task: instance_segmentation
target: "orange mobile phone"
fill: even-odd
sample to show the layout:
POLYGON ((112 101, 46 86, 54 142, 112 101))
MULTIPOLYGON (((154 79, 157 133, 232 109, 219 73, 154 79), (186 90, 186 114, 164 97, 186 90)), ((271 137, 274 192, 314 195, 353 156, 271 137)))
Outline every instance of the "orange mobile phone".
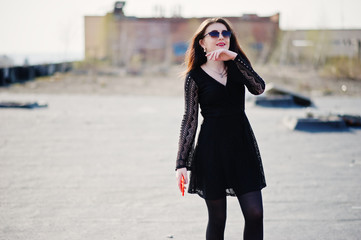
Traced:
POLYGON ((184 192, 185 188, 184 183, 184 176, 182 176, 181 182, 181 186, 182 196, 184 196, 184 192))

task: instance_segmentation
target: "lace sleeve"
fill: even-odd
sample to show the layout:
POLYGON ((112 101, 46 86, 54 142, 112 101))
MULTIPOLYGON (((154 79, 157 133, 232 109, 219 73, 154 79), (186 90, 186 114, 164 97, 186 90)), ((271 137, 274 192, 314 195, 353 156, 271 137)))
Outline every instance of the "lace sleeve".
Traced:
POLYGON ((238 54, 234 61, 238 69, 241 73, 243 76, 245 81, 244 83, 246 86, 249 92, 255 95, 258 95, 263 93, 265 89, 265 83, 263 79, 254 71, 249 62, 245 60, 238 54))
POLYGON ((194 141, 196 133, 198 122, 198 88, 195 82, 192 77, 188 74, 185 81, 185 112, 182 120, 178 151, 176 165, 176 169, 185 167, 189 170, 191 166, 191 162, 194 150, 194 141))

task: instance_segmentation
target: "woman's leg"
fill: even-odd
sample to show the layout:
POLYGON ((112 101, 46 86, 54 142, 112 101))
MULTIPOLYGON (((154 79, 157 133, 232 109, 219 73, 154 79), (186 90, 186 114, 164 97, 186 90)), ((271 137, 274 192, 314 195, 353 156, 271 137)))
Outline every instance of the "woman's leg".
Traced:
POLYGON ((261 191, 256 191, 254 192, 250 192, 237 197, 241 207, 245 220, 244 236, 244 240, 263 240, 263 213, 262 196, 261 191))
POLYGON ((216 200, 205 200, 207 205, 208 211, 208 222, 206 234, 206 240, 223 240, 224 238, 224 234, 226 219, 226 197, 216 200))

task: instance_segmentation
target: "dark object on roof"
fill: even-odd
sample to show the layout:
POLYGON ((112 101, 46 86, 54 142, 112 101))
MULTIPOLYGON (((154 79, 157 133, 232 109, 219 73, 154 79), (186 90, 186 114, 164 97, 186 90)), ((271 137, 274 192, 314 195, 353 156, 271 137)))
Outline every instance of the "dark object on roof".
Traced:
POLYGON ((361 115, 339 114, 331 114, 333 113, 325 114, 317 114, 317 115, 312 112, 307 112, 305 118, 288 117, 284 119, 284 122, 287 127, 293 130, 298 130, 314 132, 325 131, 344 131, 349 129, 346 127, 361 127, 361 115))
POLYGON ((44 103, 32 102, 0 102, 0 108, 26 108, 31 109, 35 108, 48 107, 48 104, 44 103))
POLYGON ((338 115, 339 117, 343 119, 343 120, 347 126, 357 127, 361 127, 361 116, 359 115, 351 115, 345 114, 347 115, 338 115))
POLYGON ((276 85, 272 83, 268 83, 265 91, 265 95, 261 96, 258 96, 255 100, 255 104, 263 106, 278 107, 298 107, 296 106, 307 107, 313 105, 311 99, 307 97, 297 93, 293 92, 282 87, 276 85))
POLYGON ((295 103, 293 97, 289 95, 283 95, 285 96, 279 95, 262 95, 264 96, 259 96, 255 97, 254 102, 257 105, 265 107, 301 107, 301 106, 295 103))
POLYGON ((292 117, 286 118, 284 122, 289 129, 296 130, 314 132, 337 131, 348 131, 347 126, 342 118, 334 115, 329 115, 331 116, 308 117, 304 118, 300 118, 292 117))
POLYGON ((123 10, 125 5, 125 1, 116 1, 114 7, 114 15, 119 16, 124 16, 124 10, 123 10))

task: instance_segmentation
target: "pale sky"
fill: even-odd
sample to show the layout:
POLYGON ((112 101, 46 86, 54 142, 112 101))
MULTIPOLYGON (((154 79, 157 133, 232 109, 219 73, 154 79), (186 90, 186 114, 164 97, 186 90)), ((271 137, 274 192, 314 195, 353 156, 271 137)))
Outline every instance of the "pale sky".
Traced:
MULTIPOLYGON (((102 16, 113 9, 114 0, 0 0, 0 55, 17 55, 55 54, 67 57, 82 57, 84 52, 84 15, 98 15, 102 16)), ((146 17, 155 16, 155 6, 163 6, 165 17, 170 17, 177 6, 181 6, 182 17, 240 16, 246 13, 255 13, 261 16, 270 16, 280 11, 281 15, 280 24, 281 29, 313 29, 317 28, 340 29, 344 28, 361 29, 361 0, 301 0, 295 1, 287 0, 188 0, 127 0, 124 11, 127 16, 146 17)))

